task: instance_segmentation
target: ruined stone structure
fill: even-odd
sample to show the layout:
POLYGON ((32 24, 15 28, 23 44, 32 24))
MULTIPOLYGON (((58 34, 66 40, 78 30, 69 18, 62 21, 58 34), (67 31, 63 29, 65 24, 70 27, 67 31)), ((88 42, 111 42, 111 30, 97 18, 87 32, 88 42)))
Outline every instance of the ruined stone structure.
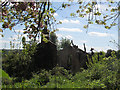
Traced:
POLYGON ((73 71, 71 72, 76 72, 80 71, 80 68, 84 68, 87 69, 86 61, 87 62, 88 62, 87 57, 87 53, 86 52, 81 50, 81 49, 70 46, 70 47, 65 48, 62 50, 58 51, 58 65, 67 69, 71 69, 73 71))
POLYGON ((49 70, 56 66, 57 62, 57 49, 55 44, 54 46, 54 44, 50 42, 46 43, 42 42, 43 43, 39 43, 37 46, 37 51, 34 56, 35 57, 35 61, 33 62, 36 64, 34 64, 37 70, 38 69, 45 69, 49 70))
POLYGON ((42 42, 41 44, 40 42, 37 46, 37 51, 34 56, 35 58, 34 62, 35 68, 39 70, 40 69, 45 69, 49 70, 56 66, 57 64, 61 67, 63 67, 67 69, 72 70, 73 73, 80 71, 80 68, 84 68, 87 69, 86 61, 87 62, 88 62, 87 57, 87 53, 84 51, 80 49, 75 45, 76 46, 70 46, 63 49, 59 51, 57 51, 56 45, 51 42, 46 43, 42 42))
POLYGON ((35 60, 34 61, 35 69, 39 69, 37 70, 41 69, 45 69, 49 70, 56 66, 57 62, 57 48, 55 44, 49 41, 49 32, 47 28, 47 24, 48 24, 46 20, 45 22, 46 26, 44 28, 42 32, 41 43, 40 42, 37 46, 37 51, 34 56, 35 60), (45 37, 48 41, 46 44, 43 40, 43 35, 45 35, 44 39, 45 37))

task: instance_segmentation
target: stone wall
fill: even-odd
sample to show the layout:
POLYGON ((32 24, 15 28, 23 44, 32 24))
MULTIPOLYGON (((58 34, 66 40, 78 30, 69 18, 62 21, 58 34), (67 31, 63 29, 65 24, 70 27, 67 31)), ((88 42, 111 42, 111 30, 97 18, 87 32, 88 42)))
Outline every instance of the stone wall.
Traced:
POLYGON ((47 69, 47 70, 51 69, 56 66, 57 62, 57 49, 55 44, 54 46, 54 44, 50 42, 46 43, 42 42, 44 43, 39 43, 37 46, 37 51, 34 56, 35 58, 35 62, 34 60, 35 65, 34 63, 36 69, 47 69))
POLYGON ((65 48, 62 50, 58 51, 58 65, 62 67, 65 67, 66 69, 70 69, 74 72, 76 72, 80 70, 80 68, 85 68, 86 70, 87 66, 86 64, 87 60, 87 56, 86 52, 85 52, 78 48, 75 48, 71 46, 66 48, 65 48))
POLYGON ((72 72, 76 72, 80 71, 80 68, 85 68, 86 70, 87 66, 86 64, 87 60, 87 56, 86 52, 85 52, 82 50, 78 48, 76 48, 72 46, 62 49, 64 50, 57 51, 56 47, 57 46, 50 42, 46 43, 42 43, 38 44, 37 49, 37 51, 34 56, 35 57, 34 64, 36 69, 45 69, 49 70, 56 66, 58 63, 58 65, 67 69, 72 70, 72 72))

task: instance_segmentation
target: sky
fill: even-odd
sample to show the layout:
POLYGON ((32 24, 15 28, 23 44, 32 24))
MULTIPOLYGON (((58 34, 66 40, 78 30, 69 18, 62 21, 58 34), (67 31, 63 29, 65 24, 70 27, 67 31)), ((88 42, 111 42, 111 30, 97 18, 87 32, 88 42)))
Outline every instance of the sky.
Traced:
MULTIPOLYGON (((65 8, 67 9, 58 10, 54 15, 57 21, 61 21, 63 23, 59 25, 56 25, 56 29, 57 28, 60 30, 55 32, 57 36, 59 41, 60 41, 62 37, 67 38, 74 41, 72 42, 79 47, 79 48, 83 50, 83 43, 85 43, 87 51, 88 53, 92 47, 93 48, 97 51, 105 51, 105 53, 108 49, 112 49, 117 50, 118 48, 116 44, 115 43, 111 43, 115 41, 117 44, 118 40, 118 27, 117 25, 113 27, 109 30, 104 28, 104 26, 102 25, 98 25, 96 24, 90 25, 88 29, 87 30, 82 27, 87 24, 87 16, 84 18, 76 17, 78 18, 72 18, 69 14, 75 12, 78 8, 80 6, 76 5, 72 5, 72 6, 65 8)), ((20 38, 21 33, 22 34, 24 26, 18 25, 15 28, 16 33, 7 29, 3 32, 4 36, 3 39, 1 36, 0 39, 0 49, 10 49, 10 41, 13 41, 15 44, 16 45, 15 48, 19 48, 19 44, 20 42, 18 38, 20 38)), ((61 2, 53 2, 52 5, 53 6, 56 8, 58 8, 61 4, 61 2)), ((100 8, 104 11, 105 8, 107 8, 107 5, 105 4, 98 7, 100 8)), ((0 24, 0 28, 1 26, 3 24, 0 24)), ((107 13, 109 13, 108 11, 107 13)), ((23 36, 25 36, 24 34, 23 36)), ((109 22, 108 23, 109 25, 109 22)))

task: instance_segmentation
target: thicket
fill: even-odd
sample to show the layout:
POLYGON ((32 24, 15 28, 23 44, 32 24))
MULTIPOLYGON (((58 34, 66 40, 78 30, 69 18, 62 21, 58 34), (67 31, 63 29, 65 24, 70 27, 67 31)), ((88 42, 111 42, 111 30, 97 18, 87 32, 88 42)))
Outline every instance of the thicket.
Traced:
POLYGON ((22 81, 22 79, 27 79, 31 78, 32 74, 33 69, 34 70, 33 66, 33 62, 34 60, 33 55, 35 54, 36 50, 36 43, 32 43, 34 44, 25 44, 23 50, 20 51, 20 50, 9 51, 8 54, 4 54, 2 62, 2 69, 8 73, 11 77, 15 77, 17 81, 22 81))
POLYGON ((111 52, 111 56, 107 57, 104 56, 107 55, 103 52, 98 52, 93 55, 92 58, 92 62, 90 57, 87 64, 88 68, 89 69, 82 69, 82 71, 81 72, 77 72, 75 75, 70 72, 72 71, 67 70, 62 67, 58 67, 58 66, 55 67, 51 70, 42 70, 38 72, 33 72, 35 71, 30 69, 32 69, 32 56, 34 51, 35 53, 35 44, 32 45, 28 44, 28 46, 21 52, 23 53, 9 53, 3 61, 3 70, 7 72, 10 76, 12 79, 12 81, 4 81, 4 80, 1 82, 7 82, 5 83, 3 83, 2 86, 4 88, 109 88, 111 89, 120 88, 120 61, 119 57, 120 55, 120 51, 115 52, 113 51, 111 52), (27 78, 23 77, 26 75, 26 77, 30 77, 32 78, 27 78), (99 61, 98 58, 98 53, 99 53, 99 61), (13 82, 11 83, 7 83, 8 82, 13 82), (28 48, 31 47, 33 48, 28 48), (32 49, 34 50, 29 50, 32 49), (18 80, 19 79, 21 80, 18 80))

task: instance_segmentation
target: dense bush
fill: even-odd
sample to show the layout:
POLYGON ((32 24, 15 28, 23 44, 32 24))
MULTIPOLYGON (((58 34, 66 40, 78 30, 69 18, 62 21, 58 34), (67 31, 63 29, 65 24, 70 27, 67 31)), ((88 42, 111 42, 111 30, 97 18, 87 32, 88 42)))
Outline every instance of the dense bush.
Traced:
POLYGON ((107 59, 107 57, 101 58, 101 60, 100 61, 96 63, 95 58, 94 56, 93 61, 93 63, 90 63, 92 64, 87 66, 89 67, 87 71, 91 72, 90 73, 90 76, 88 77, 91 77, 91 80, 100 80, 102 84, 103 83, 106 87, 112 88, 113 87, 118 87, 120 84, 117 82, 120 82, 118 79, 117 81, 117 78, 118 74, 117 74, 119 70, 119 65, 120 59, 117 59, 116 53, 114 51, 111 53, 111 57, 110 55, 107 59))
POLYGON ((43 86, 44 84, 45 86, 48 81, 49 83, 49 78, 51 74, 47 71, 43 70, 39 73, 38 74, 34 74, 32 79, 30 81, 34 82, 39 85, 43 86))
POLYGON ((36 43, 31 44, 33 45, 29 44, 28 45, 27 43, 22 51, 14 50, 16 51, 9 51, 8 54, 7 54, 2 62, 2 66, 3 70, 5 70, 9 75, 13 77, 17 77, 18 81, 22 80, 22 78, 26 78, 29 79, 31 77, 32 73, 31 73, 33 70, 33 65, 32 63, 34 59, 32 56, 33 56, 35 51, 36 51, 36 43))
MULTIPOLYGON (((84 69, 80 72, 78 72, 74 75, 67 70, 62 67, 57 67, 59 66, 54 67, 53 69, 48 71, 44 70, 37 72, 30 73, 34 75, 33 76, 31 79, 28 80, 22 79, 21 78, 22 82, 15 82, 14 78, 12 81, 13 83, 14 81, 14 85, 11 83, 3 83, 3 87, 6 88, 6 87, 11 88, 48 88, 102 88, 113 89, 113 90, 120 87, 120 59, 118 59, 118 54, 117 54, 113 51, 112 53, 111 51, 111 56, 107 57, 105 57, 105 53, 103 52, 99 52, 99 56, 98 57, 98 53, 95 53, 92 57, 92 62, 90 57, 88 60, 88 64, 87 62, 88 69, 84 69), (98 59, 99 58, 99 61, 98 59)), ((32 58, 29 56, 32 56, 32 51, 30 54, 30 51, 28 56, 28 51, 25 50, 29 50, 28 48, 22 51, 22 55, 26 55, 28 57, 25 59, 22 58, 24 57, 18 57, 23 59, 17 59, 17 53, 15 58, 12 57, 12 55, 9 55, 11 62, 8 62, 10 60, 5 59, 8 63, 9 64, 5 63, 4 62, 4 66, 5 70, 9 70, 13 73, 14 72, 17 77, 17 74, 20 78, 19 74, 22 75, 26 75, 27 72, 29 76, 29 73, 25 70, 29 70, 25 68, 24 68, 20 70, 19 69, 19 73, 16 73, 15 70, 19 68, 19 64, 20 66, 22 65, 26 67, 30 64, 31 66, 32 64, 28 61, 32 62, 32 58), (26 64, 24 64, 25 62, 23 61, 27 61, 26 64), (11 70, 7 68, 10 67, 11 69, 11 70), (16 60, 18 61, 15 62, 15 60, 16 60), (12 59, 10 58, 11 56, 12 58, 12 59), (19 63, 16 62, 18 62, 19 60, 19 63), (12 65, 13 63, 13 67, 12 65)))
POLYGON ((71 79, 71 75, 72 75, 71 71, 69 70, 64 69, 64 67, 59 67, 57 66, 55 67, 51 70, 50 71, 51 75, 58 75, 56 76, 60 75, 58 76, 64 76, 68 79, 71 79))

